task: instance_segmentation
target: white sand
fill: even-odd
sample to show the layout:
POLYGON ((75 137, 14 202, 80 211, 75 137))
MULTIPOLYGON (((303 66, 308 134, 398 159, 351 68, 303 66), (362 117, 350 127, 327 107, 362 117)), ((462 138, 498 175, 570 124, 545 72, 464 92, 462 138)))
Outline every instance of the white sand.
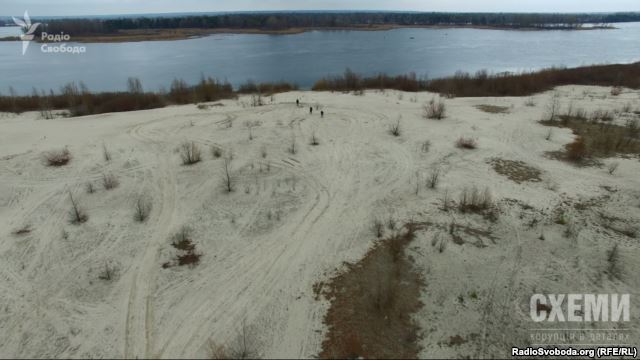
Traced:
MULTIPOLYGON (((345 262, 358 261, 375 240, 371 229, 374 218, 433 222, 442 225, 421 233, 409 251, 424 274, 427 285, 423 293, 424 308, 416 317, 423 330, 423 357, 506 356, 512 345, 527 346, 533 325, 528 319, 528 300, 532 293, 632 293, 632 322, 619 325, 630 329, 630 343, 638 343, 640 281, 637 272, 640 255, 639 241, 604 228, 600 213, 621 218, 614 226, 638 228, 640 213, 640 164, 637 159, 616 159, 621 165, 614 175, 599 167, 578 168, 544 156, 544 152, 557 150, 574 138, 569 129, 554 128, 551 141, 544 140, 549 128, 538 123, 552 94, 535 95, 536 107, 525 107, 526 98, 464 98, 447 100, 448 116, 444 121, 423 120, 421 107, 432 95, 390 92, 359 95, 298 92, 277 95, 263 107, 249 107, 249 97, 220 102, 225 105, 203 110, 191 105, 136 112, 40 121, 38 113, 0 116, 0 357, 205 357, 208 339, 221 343, 233 341, 244 322, 250 329, 261 357, 314 357, 319 351, 325 328, 322 321, 328 303, 314 299, 312 284, 326 279, 345 262), (503 212, 495 225, 477 216, 437 210, 446 191, 455 200, 462 188, 474 185, 491 189, 503 212), (198 267, 161 268, 178 253, 170 244, 173 236, 184 224, 192 228, 197 251, 204 254, 198 267), (543 182, 518 184, 494 172, 486 161, 494 157, 525 162, 543 171, 543 182), (442 254, 430 244, 433 236, 449 237, 444 228, 451 222, 492 232, 495 240, 482 239, 486 247, 474 247, 475 238, 461 232, 467 243, 460 246, 450 241, 442 254), (236 181, 235 193, 223 192, 221 159, 212 158, 210 145, 233 151, 232 173, 236 181), (176 148, 187 139, 202 146, 204 161, 192 167, 182 166, 176 148), (41 153, 67 146, 75 158, 65 168, 44 167, 41 153), (622 279, 608 279, 606 253, 615 242, 620 245, 622 279), (572 240, 561 235, 567 226, 555 224, 552 211, 562 203, 579 232, 572 240), (140 193, 152 199, 153 207, 147 223, 134 222, 132 205, 140 193), (88 222, 78 226, 69 224, 69 190, 89 215, 88 222), (439 189, 430 191, 423 185, 416 196, 416 179, 423 183, 435 167, 442 171, 439 189), (479 139, 479 149, 466 151, 455 148, 454 141, 462 135, 479 139), (473 107, 479 104, 510 106, 510 114, 487 114, 473 107), (113 173, 120 181, 120 187, 107 192, 101 185, 102 173, 113 173), (573 203, 609 195, 609 199, 586 210, 575 210, 573 203), (108 282, 98 278, 107 263, 117 268, 117 278, 108 282), (396 139, 387 130, 400 116, 402 135, 396 139), (446 344, 451 336, 460 335, 469 342, 452 348, 446 344), (260 121, 250 142, 245 121, 260 121), (326 117, 309 113, 308 105, 321 105, 326 117), (102 160, 102 143, 112 151, 112 162, 102 160), (530 211, 503 199, 516 199, 535 208, 530 211), (30 233, 19 237, 11 232, 30 224, 30 233), (299 151, 294 155, 286 152, 294 136, 299 151), (308 145, 314 131, 320 140, 320 146, 308 145), (98 192, 87 195, 86 183, 93 182, 98 192), (423 154, 421 144, 429 139, 431 150, 423 154), (531 227, 527 225, 536 216, 540 222, 531 227), (298 97, 306 107, 294 106, 298 97)), ((588 109, 618 109, 628 102, 638 103, 638 93, 629 91, 613 99, 605 87, 560 87, 561 104, 588 109)))

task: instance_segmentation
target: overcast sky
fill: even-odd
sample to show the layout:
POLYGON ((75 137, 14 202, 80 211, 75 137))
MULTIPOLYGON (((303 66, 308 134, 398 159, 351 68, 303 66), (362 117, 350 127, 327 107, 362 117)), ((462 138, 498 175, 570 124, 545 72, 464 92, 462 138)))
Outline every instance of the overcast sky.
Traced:
POLYGON ((623 11, 640 11, 640 0, 299 0, 295 1, 291 0, 0 0, 0 15, 22 15, 26 9, 33 16, 95 15, 147 13, 186 12, 243 11, 252 10, 389 10, 483 12, 600 12, 623 11))

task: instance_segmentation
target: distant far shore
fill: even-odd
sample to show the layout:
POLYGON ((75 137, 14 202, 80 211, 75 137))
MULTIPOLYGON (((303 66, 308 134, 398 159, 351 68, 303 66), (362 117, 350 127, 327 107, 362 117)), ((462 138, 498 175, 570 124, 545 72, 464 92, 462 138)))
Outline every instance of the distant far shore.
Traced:
MULTIPOLYGON (((216 34, 253 34, 276 35, 286 35, 299 34, 311 31, 384 31, 409 28, 436 29, 470 29, 493 30, 524 31, 571 31, 604 30, 617 29, 610 25, 600 25, 577 27, 560 25, 556 26, 519 27, 500 25, 487 26, 477 25, 399 25, 383 24, 381 25, 354 26, 334 27, 295 27, 276 30, 263 29, 213 28, 191 28, 169 29, 148 29, 120 30, 115 33, 90 35, 72 36, 71 41, 82 43, 108 43, 154 41, 162 41, 181 40, 206 36, 216 34)), ((0 41, 20 41, 19 36, 1 37, 0 41)))

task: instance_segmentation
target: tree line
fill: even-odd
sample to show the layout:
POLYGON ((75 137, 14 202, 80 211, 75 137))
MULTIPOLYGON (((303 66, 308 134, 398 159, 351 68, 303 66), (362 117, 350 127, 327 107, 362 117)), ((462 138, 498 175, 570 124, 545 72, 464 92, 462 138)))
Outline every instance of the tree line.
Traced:
MULTIPOLYGON (((569 29, 578 28, 587 23, 601 24, 640 21, 640 13, 564 14, 543 13, 457 13, 379 12, 296 12, 274 13, 232 13, 211 15, 169 16, 152 16, 86 19, 81 18, 49 19, 42 18, 33 20, 43 23, 37 30, 37 36, 42 32, 55 33, 63 32, 74 36, 82 36, 114 34, 121 30, 170 29, 248 29, 276 31, 297 28, 329 28, 388 26, 392 25, 403 26, 474 26, 504 28, 564 28, 569 29)), ((0 20, 0 25, 13 25, 11 19, 0 20)))

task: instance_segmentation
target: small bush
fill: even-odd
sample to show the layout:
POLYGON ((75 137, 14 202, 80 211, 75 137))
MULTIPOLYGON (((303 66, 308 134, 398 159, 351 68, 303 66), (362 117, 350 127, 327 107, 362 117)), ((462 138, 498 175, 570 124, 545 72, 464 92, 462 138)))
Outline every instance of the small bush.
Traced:
POLYGON ((105 144, 103 144, 103 157, 106 162, 109 162, 112 158, 110 151, 107 148, 105 144))
POLYGON ((194 252, 190 251, 184 254, 178 255, 177 260, 178 258, 178 265, 181 266, 188 265, 192 267, 198 264, 202 255, 194 252))
POLYGON ((432 189, 436 189, 439 182, 440 173, 441 172, 437 169, 430 174, 427 180, 427 184, 428 188, 432 189))
POLYGON ((115 175, 111 174, 103 174, 103 186, 105 190, 111 190, 117 188, 119 185, 119 181, 115 175))
POLYGON ((401 135, 400 120, 401 119, 398 119, 395 124, 391 124, 389 130, 390 133, 396 137, 401 135))
POLYGON ((56 150, 50 151, 44 154, 45 161, 48 166, 59 167, 67 165, 70 161, 72 157, 68 149, 66 148, 61 150, 56 150))
POLYGON ((212 146, 211 149, 212 156, 217 159, 221 157, 222 155, 222 149, 218 148, 220 147, 212 146))
POLYGON ((134 206, 134 219, 138 222, 145 222, 148 218, 152 207, 151 203, 147 198, 143 196, 139 196, 136 200, 134 206))
POLYGON ((423 107, 424 113, 424 117, 428 119, 433 119, 440 120, 446 117, 446 108, 445 104, 442 100, 436 101, 435 99, 431 99, 429 103, 423 107))
POLYGON ((105 262, 105 266, 103 270, 99 275, 98 278, 101 280, 107 281, 111 281, 116 275, 117 269, 113 266, 105 262))
POLYGON ((472 188, 465 188, 462 192, 459 198, 458 206, 458 210, 463 213, 482 213, 493 208, 493 202, 491 192, 487 187, 484 191, 480 191, 476 186, 472 188))
POLYGON ((613 175, 617 170, 620 164, 618 162, 614 162, 610 164, 609 164, 607 168, 610 175, 613 175))
POLYGON ((475 139, 471 138, 460 137, 456 142, 456 147, 457 147, 461 149, 476 149, 477 147, 477 142, 475 139))
POLYGON ((87 193, 92 194, 96 191, 95 190, 94 186, 92 182, 88 182, 86 185, 86 187, 87 193))
POLYGON ((427 140, 423 142, 421 146, 421 151, 424 153, 428 153, 431 147, 431 142, 428 140, 427 140))
POLYGON ((180 154, 182 161, 183 165, 192 165, 197 163, 201 161, 201 151, 198 145, 194 142, 186 142, 181 145, 180 150, 180 154))
POLYGON ((622 88, 619 86, 614 86, 611 90, 610 92, 612 96, 619 96, 622 92, 622 88))
POLYGON ((382 237, 384 234, 384 224, 379 220, 375 220, 373 226, 373 231, 377 238, 382 238, 382 237))
POLYGON ((313 132, 310 141, 310 145, 314 146, 318 146, 319 144, 319 140, 316 135, 315 132, 313 132))

